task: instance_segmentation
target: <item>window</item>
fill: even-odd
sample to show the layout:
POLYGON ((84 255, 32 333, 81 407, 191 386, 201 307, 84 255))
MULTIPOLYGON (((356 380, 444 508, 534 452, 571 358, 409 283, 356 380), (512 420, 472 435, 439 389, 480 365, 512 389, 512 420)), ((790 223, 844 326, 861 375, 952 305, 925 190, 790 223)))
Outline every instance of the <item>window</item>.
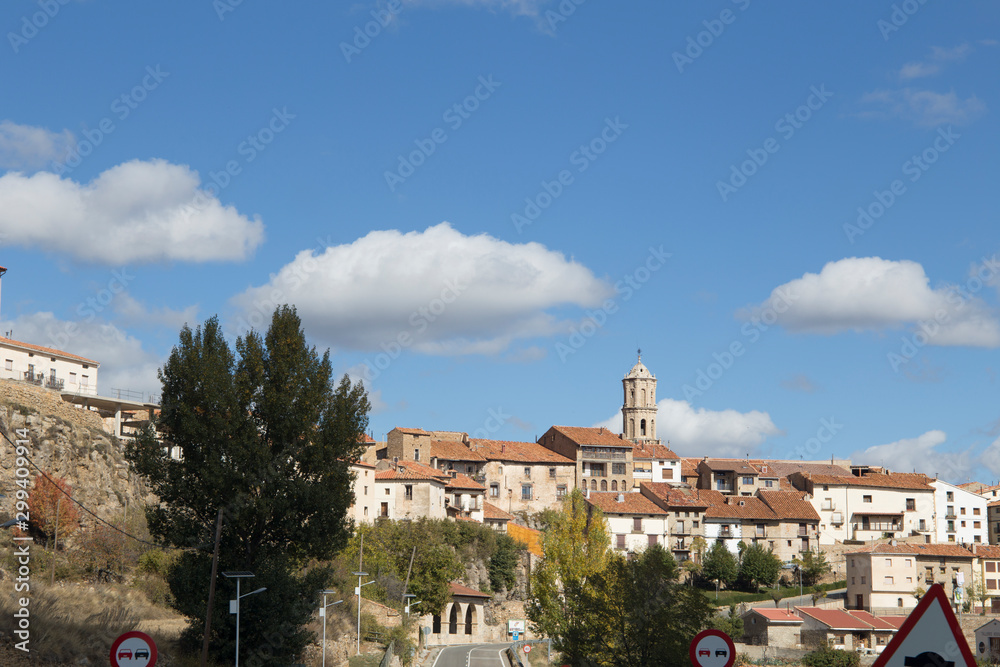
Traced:
POLYGON ((556 498, 564 498, 567 493, 567 485, 558 485, 556 488, 556 498))
POLYGON ((912 584, 913 582, 913 578, 911 577, 906 577, 906 580, 907 584, 912 584))
POLYGON ((861 578, 861 583, 863 586, 866 582, 866 576, 862 575, 861 578))
POLYGON ((997 579, 986 579, 986 586, 987 590, 997 590, 997 579))
POLYGON ((89 379, 88 375, 81 375, 81 379, 80 384, 83 388, 89 386, 89 379))
POLYGON ((831 498, 824 498, 822 504, 822 509, 828 511, 833 509, 833 504, 831 498))
POLYGON ((555 479, 557 470, 555 467, 550 467, 549 470, 549 478, 551 479, 555 479))
POLYGON ((661 471, 661 480, 674 480, 674 469, 662 468, 661 471))
POLYGON ((980 516, 980 508, 976 507, 978 508, 973 508, 973 515, 976 516, 980 516))
POLYGON ((742 479, 742 484, 745 485, 752 485, 753 483, 753 478, 749 476, 744 476, 742 479))
MULTIPOLYGON (((611 491, 615 492, 618 491, 618 481, 616 480, 612 480, 611 485, 611 491)), ((624 483, 623 481, 623 486, 622 490, 624 490, 624 483)))
POLYGON ((5 370, 10 371, 13 369, 13 360, 7 359, 5 361, 5 370))
POLYGON ((966 528, 966 521, 962 520, 961 522, 960 520, 960 527, 966 528))
POLYGON ((633 531, 638 532, 642 532, 642 517, 633 517, 633 531))
POLYGON ((500 493, 499 484, 497 483, 490 483, 490 496, 494 498, 499 497, 500 493))
POLYGON ((851 584, 854 585, 856 584, 856 578, 852 576, 851 579, 851 584))
POLYGON ((420 451, 417 447, 414 450, 414 455, 413 460, 416 461, 420 461, 420 451))
POLYGON ((996 573, 996 561, 986 561, 985 564, 985 571, 988 573, 996 573))
POLYGON ((627 464, 623 463, 612 463, 612 474, 617 475, 625 475, 626 473, 625 469, 627 464))
POLYGON ((887 585, 891 585, 895 582, 892 576, 885 576, 884 579, 884 584, 887 585))
POLYGON ((620 550, 625 550, 625 534, 616 534, 616 548, 620 550))
POLYGON ((964 507, 960 507, 960 513, 961 515, 965 515, 966 513, 966 508, 964 507))
POLYGON ((366 505, 363 509, 363 516, 366 517, 368 516, 368 508, 366 505))
POLYGON ((385 488, 385 495, 390 495, 391 493, 390 488, 385 488))
POLYGON ((368 487, 366 484, 364 487, 364 495, 368 495, 368 487))
POLYGON ((946 492, 946 501, 949 502, 953 502, 954 500, 954 493, 950 491, 946 492))
POLYGON ((524 467, 523 471, 523 475, 526 479, 531 477, 531 468, 529 467, 524 467))
POLYGON ((915 499, 913 498, 907 498, 906 501, 906 510, 909 511, 915 511, 915 499))
POLYGON ((521 485, 521 500, 532 500, 532 486, 527 484, 521 485))
POLYGON ((908 559, 910 558, 904 560, 904 563, 906 567, 911 567, 912 565, 912 559, 908 559))
POLYGON ((77 382, 77 374, 74 372, 70 372, 69 375, 69 383, 72 384, 76 384, 77 382))
POLYGON ((975 535, 974 538, 974 542, 981 542, 981 536, 979 535, 975 535))
POLYGON ((404 498, 407 500, 413 500, 413 485, 404 485, 404 498))
POLYGON ((864 503, 872 503, 872 495, 863 495, 862 499, 864 503))
POLYGON ((773 480, 765 480, 765 487, 769 488, 773 487, 773 480))
POLYGON ((979 521, 974 521, 973 523, 973 527, 976 529, 980 529, 981 527, 981 522, 979 521))
POLYGON ((898 598, 897 601, 897 606, 901 608, 903 607, 903 598, 898 598))
POLYGON ((823 485, 823 491, 829 491, 829 485, 823 485))
POLYGON ((693 521, 692 524, 692 528, 694 529, 698 529, 699 527, 699 521, 693 521))
POLYGON ((648 545, 651 546, 658 544, 658 536, 654 534, 652 535, 648 535, 648 545))
POLYGON ((892 563, 892 561, 890 558, 886 558, 888 559, 885 559, 885 564, 887 567, 891 567, 892 563))

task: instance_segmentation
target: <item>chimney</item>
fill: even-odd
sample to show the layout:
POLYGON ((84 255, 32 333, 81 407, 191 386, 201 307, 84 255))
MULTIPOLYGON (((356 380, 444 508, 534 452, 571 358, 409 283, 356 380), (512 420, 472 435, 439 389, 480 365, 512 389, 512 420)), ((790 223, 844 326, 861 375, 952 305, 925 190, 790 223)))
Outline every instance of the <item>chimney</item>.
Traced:
POLYGON ((619 503, 623 503, 624 501, 624 495, 625 494, 619 493, 617 497, 617 502, 619 503))
POLYGON ((585 488, 585 498, 589 499, 590 497, 590 490, 589 488, 585 488))
POLYGON ((501 453, 505 453, 505 444, 501 444, 501 453))

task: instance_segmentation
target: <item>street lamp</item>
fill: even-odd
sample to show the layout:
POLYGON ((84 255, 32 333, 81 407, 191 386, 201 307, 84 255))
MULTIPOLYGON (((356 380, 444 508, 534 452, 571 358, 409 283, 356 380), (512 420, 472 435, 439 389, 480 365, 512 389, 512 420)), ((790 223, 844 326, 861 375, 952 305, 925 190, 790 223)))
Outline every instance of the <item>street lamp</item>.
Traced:
MULTIPOLYGON (((410 607, 419 604, 423 601, 419 601, 412 602, 407 599, 405 602, 405 612, 408 616, 410 613, 410 607)), ((406 594, 402 597, 406 598, 412 598, 417 596, 414 594, 406 594)))
POLYGON ((255 576, 253 573, 246 571, 234 571, 230 572, 222 572, 223 576, 229 578, 235 578, 237 582, 237 598, 234 600, 230 600, 230 613, 237 615, 236 638, 236 646, 235 650, 236 656, 235 663, 235 667, 239 667, 239 638, 240 616, 240 599, 265 591, 267 587, 263 587, 246 594, 240 595, 240 584, 242 578, 251 578, 255 576))
POLYGON ((340 600, 327 604, 326 599, 327 594, 333 594, 338 591, 327 590, 322 591, 323 598, 322 605, 319 610, 319 614, 323 619, 323 642, 322 665, 325 667, 326 637, 326 610, 327 608, 343 602, 343 600, 340 600))
POLYGON ((375 580, 361 584, 361 578, 368 575, 368 573, 359 571, 351 573, 358 577, 358 586, 353 590, 358 599, 357 633, 357 644, 356 655, 360 655, 360 632, 361 610, 361 587, 375 583, 375 580))

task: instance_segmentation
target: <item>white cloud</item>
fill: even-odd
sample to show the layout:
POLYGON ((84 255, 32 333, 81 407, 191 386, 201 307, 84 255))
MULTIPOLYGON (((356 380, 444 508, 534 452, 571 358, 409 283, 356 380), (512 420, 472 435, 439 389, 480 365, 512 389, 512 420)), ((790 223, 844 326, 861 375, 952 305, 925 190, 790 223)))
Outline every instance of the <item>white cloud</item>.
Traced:
POLYGON ((44 128, 16 124, 9 120, 2 120, 0 124, 0 169, 20 169, 33 170, 41 168, 52 162, 61 160, 75 144, 74 135, 66 129, 61 133, 52 132, 44 128))
POLYGON ((861 103, 875 110, 859 114, 864 117, 887 118, 901 118, 923 127, 931 127, 946 124, 964 125, 974 120, 985 112, 987 105, 974 95, 963 100, 958 97, 954 91, 947 93, 938 93, 933 91, 904 88, 896 90, 880 90, 865 94, 861 99, 861 103))
POLYGON ((13 339, 37 345, 55 348, 99 362, 98 379, 98 392, 102 395, 110 395, 112 388, 130 390, 158 396, 161 390, 161 385, 157 377, 157 370, 162 364, 162 360, 142 347, 142 342, 112 324, 95 320, 91 322, 81 321, 68 322, 58 319, 50 312, 39 312, 0 323, 0 330, 6 331, 13 330, 13 339))
POLYGON ((915 438, 902 439, 889 443, 870 447, 862 451, 854 452, 850 457, 853 462, 876 466, 881 466, 897 472, 914 472, 923 473, 933 477, 937 476, 946 481, 955 482, 964 481, 975 465, 970 452, 953 452, 941 451, 936 448, 947 441, 947 434, 940 430, 931 430, 915 438))
POLYGON ((953 48, 932 47, 931 52, 926 60, 908 63, 901 68, 899 75, 901 79, 906 80, 934 75, 940 72, 948 62, 961 62, 973 50, 966 42, 953 48))
POLYGON ((164 307, 149 309, 125 291, 115 296, 112 306, 122 324, 126 326, 156 326, 179 330, 186 324, 193 327, 198 326, 196 321, 198 310, 198 305, 192 305, 182 310, 178 310, 164 307))
MULTIPOLYGON (((761 319, 769 324, 776 321, 791 332, 830 334, 846 331, 875 331, 893 328, 920 327, 929 336, 928 344, 944 346, 1000 347, 1000 323, 995 312, 970 290, 952 286, 932 289, 921 265, 907 260, 893 261, 875 257, 858 258, 851 257, 826 264, 819 274, 809 273, 776 288, 765 302, 739 311, 736 317, 746 320, 761 319)), ((983 263, 984 270, 992 272, 993 267, 983 263)))
POLYGON ((142 161, 134 160, 106 170, 86 185, 45 172, 28 176, 14 171, 0 177, 0 228, 4 229, 7 243, 68 254, 82 260, 112 265, 167 261, 230 261, 247 259, 263 241, 263 225, 258 219, 250 220, 231 206, 223 206, 218 199, 201 189, 198 174, 186 166, 171 164, 162 160, 142 161))
MULTIPOLYGON (((768 413, 755 410, 743 413, 730 409, 714 411, 701 408, 695 409, 686 401, 663 399, 658 402, 656 432, 658 438, 665 443, 669 440, 671 449, 682 456, 705 456, 729 458, 736 458, 754 454, 767 437, 782 434, 781 430, 773 423, 768 413)), ((616 415, 596 425, 605 427, 616 433, 622 433, 622 417, 620 409, 616 415)))
POLYGON ((513 244, 486 235, 466 236, 444 222, 420 232, 374 231, 352 243, 329 247, 322 252, 302 251, 263 286, 252 288, 232 299, 241 311, 237 334, 249 327, 265 328, 275 304, 294 303, 309 334, 335 346, 392 353, 407 349, 435 355, 483 354, 500 354, 520 339, 549 336, 564 331, 568 325, 548 311, 559 306, 594 307, 614 293, 610 284, 595 277, 589 269, 537 243, 513 244))

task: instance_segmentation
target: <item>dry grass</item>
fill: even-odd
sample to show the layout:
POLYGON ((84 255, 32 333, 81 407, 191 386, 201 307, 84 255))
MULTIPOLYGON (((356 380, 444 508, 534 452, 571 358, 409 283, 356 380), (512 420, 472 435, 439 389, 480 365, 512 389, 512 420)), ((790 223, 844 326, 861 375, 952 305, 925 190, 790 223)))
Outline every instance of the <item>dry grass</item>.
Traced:
MULTIPOLYGON (((119 584, 62 584, 51 587, 32 582, 31 590, 25 597, 30 597, 30 647, 34 656, 50 663, 76 664, 80 657, 86 657, 94 664, 103 664, 107 661, 111 645, 115 638, 124 632, 141 629, 151 635, 165 659, 170 652, 170 645, 183 627, 184 619, 171 611, 151 605, 142 593, 119 584)), ((17 608, 14 595, 0 597, 0 629, 6 638, 12 636, 16 620, 12 614, 17 608)), ((163 663, 169 664, 169 657, 163 663)))

